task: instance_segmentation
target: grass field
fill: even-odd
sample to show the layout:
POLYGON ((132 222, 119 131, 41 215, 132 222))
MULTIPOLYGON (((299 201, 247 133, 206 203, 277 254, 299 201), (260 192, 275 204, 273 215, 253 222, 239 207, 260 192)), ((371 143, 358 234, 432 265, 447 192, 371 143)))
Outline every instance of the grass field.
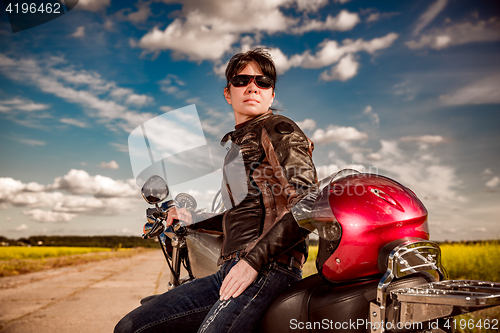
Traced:
POLYGON ((0 247, 0 260, 23 259, 38 259, 56 257, 78 254, 92 253, 101 252, 109 252, 112 250, 109 248, 79 247, 0 247))
POLYGON ((9 276, 33 272, 48 269, 75 265, 112 258, 125 257, 129 257, 143 250, 142 248, 136 249, 122 249, 115 251, 109 248, 70 247, 0 247, 0 277, 9 276))
POLYGON ((447 269, 451 279, 465 279, 491 281, 496 282, 500 282, 500 244, 495 242, 483 242, 485 243, 469 244, 458 243, 450 244, 441 244, 443 266, 447 269))

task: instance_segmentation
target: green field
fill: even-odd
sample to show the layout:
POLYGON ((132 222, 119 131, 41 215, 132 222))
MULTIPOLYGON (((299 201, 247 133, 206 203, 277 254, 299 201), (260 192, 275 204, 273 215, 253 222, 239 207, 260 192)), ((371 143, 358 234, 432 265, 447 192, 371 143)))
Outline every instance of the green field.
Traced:
POLYGON ((112 250, 109 248, 87 247, 0 247, 0 260, 23 259, 38 259, 56 257, 79 254, 93 253, 100 252, 109 252, 112 250))
POLYGON ((34 272, 49 269, 76 265, 113 258, 118 258, 129 257, 139 252, 144 250, 143 248, 114 250, 110 248, 94 247, 0 247, 0 277, 16 275, 34 272))
POLYGON ((500 282, 500 244, 497 242, 482 242, 475 244, 458 243, 448 244, 441 244, 442 256, 442 261, 444 266, 450 275, 450 279, 467 279, 500 282))

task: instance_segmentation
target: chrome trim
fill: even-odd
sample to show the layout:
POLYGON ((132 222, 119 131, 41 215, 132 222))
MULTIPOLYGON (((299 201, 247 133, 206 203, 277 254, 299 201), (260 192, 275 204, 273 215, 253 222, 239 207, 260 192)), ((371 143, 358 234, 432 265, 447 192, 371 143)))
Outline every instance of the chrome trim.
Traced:
MULTIPOLYGON (((387 269, 380 281, 377 288, 377 295, 376 302, 371 302, 370 307, 370 318, 372 323, 370 333, 380 333, 385 332, 385 328, 381 327, 378 331, 374 329, 375 323, 387 319, 387 310, 388 296, 387 289, 394 278, 400 278, 421 272, 426 272, 435 275, 436 280, 444 280, 449 276, 441 263, 441 252, 438 244, 431 241, 427 241, 418 239, 410 239, 392 249, 388 258, 387 269)), ((401 308, 395 309, 391 308, 391 316, 390 321, 394 322, 400 318, 400 314, 401 308)))
POLYGON ((377 324, 383 321, 387 323, 410 323, 429 322, 430 320, 447 317, 455 313, 466 313, 489 307, 500 305, 500 283, 469 280, 446 280, 447 274, 441 264, 441 253, 438 245, 432 242, 413 239, 395 247, 389 255, 387 269, 377 288, 377 298, 375 302, 371 302, 369 316, 372 324, 370 332, 375 333, 385 333, 385 327, 377 324), (404 288, 387 292, 389 286, 394 278, 404 277, 419 272, 429 274, 435 272, 437 281, 414 287, 404 288))
POLYGON ((396 290, 390 293, 391 298, 400 302, 417 303, 424 303, 440 305, 479 307, 484 306, 493 306, 500 305, 500 283, 492 282, 469 280, 448 280, 444 281, 435 282, 415 287, 396 290))
POLYGON ((401 305, 401 310, 400 315, 398 321, 404 323, 417 323, 445 317, 449 316, 452 314, 454 307, 447 305, 424 304, 416 303, 410 303, 403 302, 401 305))

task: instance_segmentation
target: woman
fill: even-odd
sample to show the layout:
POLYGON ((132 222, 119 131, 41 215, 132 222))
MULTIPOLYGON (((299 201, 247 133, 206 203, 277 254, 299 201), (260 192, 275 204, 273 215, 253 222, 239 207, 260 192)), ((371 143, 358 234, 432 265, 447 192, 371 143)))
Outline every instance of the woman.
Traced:
POLYGON ((231 146, 226 157, 225 166, 229 165, 239 153, 243 158, 245 172, 243 186, 227 180, 231 170, 225 168, 221 195, 231 208, 222 215, 218 215, 197 223, 199 216, 192 217, 185 209, 171 210, 168 215, 167 226, 179 219, 191 224, 191 228, 215 230, 225 234, 219 262, 222 266, 216 274, 187 283, 153 299, 131 312, 118 323, 114 332, 251 332, 257 329, 260 319, 273 299, 286 288, 301 279, 301 268, 306 258, 307 248, 304 241, 308 232, 299 227, 290 212, 291 208, 317 180, 311 156, 313 145, 294 122, 285 117, 272 114, 271 107, 275 96, 276 68, 270 56, 265 49, 258 48, 233 56, 226 69, 227 86, 224 90, 225 99, 233 108, 236 128, 224 137, 221 144, 225 144, 231 139, 231 146))

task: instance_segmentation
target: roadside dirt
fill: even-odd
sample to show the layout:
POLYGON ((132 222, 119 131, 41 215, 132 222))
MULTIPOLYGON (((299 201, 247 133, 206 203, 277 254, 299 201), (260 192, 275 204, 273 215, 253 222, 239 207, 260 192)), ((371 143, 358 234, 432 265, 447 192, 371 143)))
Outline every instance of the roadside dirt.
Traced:
POLYGON ((92 263, 17 276, 0 278, 0 332, 11 333, 48 333, 56 332, 89 333, 112 332, 115 325, 123 316, 140 304, 140 299, 149 295, 165 292, 170 273, 160 250, 142 252, 130 258, 112 259, 92 263))

